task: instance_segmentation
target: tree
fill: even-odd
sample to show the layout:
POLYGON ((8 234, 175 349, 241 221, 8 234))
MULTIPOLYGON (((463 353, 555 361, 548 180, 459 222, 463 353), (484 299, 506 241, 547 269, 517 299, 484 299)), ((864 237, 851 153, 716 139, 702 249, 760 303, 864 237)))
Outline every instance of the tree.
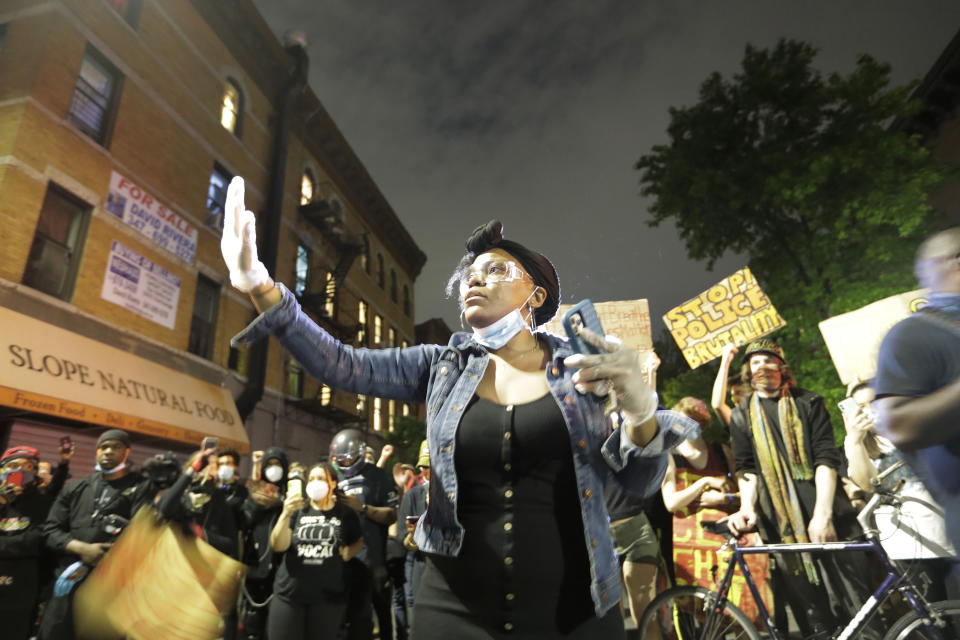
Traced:
POLYGON ((892 119, 911 115, 919 106, 910 99, 911 86, 890 87, 890 66, 862 54, 851 74, 823 74, 813 67, 816 51, 810 44, 782 39, 772 50, 747 46, 741 70, 728 79, 715 72, 702 83, 697 105, 670 109, 669 143, 655 146, 637 162, 643 195, 652 198, 650 226, 669 220, 675 224, 691 258, 707 260, 708 268, 728 251, 747 255, 751 269, 789 325, 774 337, 782 344, 800 383, 832 399, 839 399, 840 385, 817 327, 818 321, 913 287, 912 256, 920 240, 934 229, 936 216, 927 203, 927 196, 947 172, 934 164, 919 138, 889 129, 892 119))
POLYGON ((413 416, 395 416, 393 430, 383 434, 384 441, 394 446, 395 452, 391 459, 390 467, 393 463, 402 462, 415 465, 418 457, 420 444, 426 437, 426 428, 424 422, 413 416))

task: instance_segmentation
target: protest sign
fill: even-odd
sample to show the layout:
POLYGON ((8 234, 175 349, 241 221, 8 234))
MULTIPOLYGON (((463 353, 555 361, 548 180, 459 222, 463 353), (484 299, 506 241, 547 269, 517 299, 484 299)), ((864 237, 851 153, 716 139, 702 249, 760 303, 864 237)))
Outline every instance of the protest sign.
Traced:
POLYGON ((846 385, 855 379, 868 380, 875 377, 880 344, 890 327, 924 306, 929 290, 921 289, 900 294, 879 300, 859 309, 827 319, 818 324, 841 381, 846 385))
POLYGON ((693 369, 720 356, 724 345, 730 343, 742 345, 782 328, 786 323, 763 292, 749 268, 745 267, 726 278, 698 296, 669 311, 662 319, 681 350, 688 363, 693 369))
MULTIPOLYGON (((634 348, 640 353, 649 352, 652 348, 651 324, 648 303, 645 298, 636 300, 595 302, 594 306, 606 334, 616 336, 625 344, 634 348)), ((561 319, 566 311, 574 305, 567 304, 560 306, 557 314, 553 320, 546 325, 546 330, 562 336, 566 335, 561 323, 561 319)))

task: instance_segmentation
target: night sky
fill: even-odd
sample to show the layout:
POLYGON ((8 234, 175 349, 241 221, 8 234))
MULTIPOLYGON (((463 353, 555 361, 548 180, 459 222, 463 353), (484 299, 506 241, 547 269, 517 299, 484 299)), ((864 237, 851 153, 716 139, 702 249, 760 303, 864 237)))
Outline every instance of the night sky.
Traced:
MULTIPOLYGON (((649 298, 655 335, 662 329, 661 315, 747 263, 745 258, 729 254, 708 273, 704 264, 689 260, 672 224, 650 229, 633 164, 655 144, 667 142, 668 107, 694 104, 700 83, 714 70, 728 75, 738 69, 746 43, 768 48, 780 37, 804 39, 820 49, 817 65, 824 71, 851 71, 858 53, 868 53, 892 65, 895 84, 923 77, 960 26, 960 2, 919 0, 680 2, 674 0, 504 1, 419 0, 412 2, 368 2, 353 0, 253 0, 278 37, 292 26, 304 30, 309 38, 310 84, 428 260, 416 284, 416 321, 441 316, 453 330, 459 327, 457 302, 444 298, 444 285, 472 228, 495 217, 503 220, 506 237, 543 252, 557 265, 563 301, 649 298)), ((775 303, 786 292, 768 292, 775 303)))

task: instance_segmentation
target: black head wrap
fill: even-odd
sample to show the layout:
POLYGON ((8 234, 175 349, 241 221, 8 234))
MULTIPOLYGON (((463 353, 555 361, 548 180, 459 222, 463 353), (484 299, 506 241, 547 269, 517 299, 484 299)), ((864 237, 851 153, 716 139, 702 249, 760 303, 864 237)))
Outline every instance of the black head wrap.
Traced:
POLYGON ((476 228, 466 242, 467 251, 447 285, 447 295, 453 295, 458 289, 461 278, 478 255, 493 249, 501 249, 514 257, 531 277, 536 285, 543 288, 547 294, 542 305, 534 311, 534 320, 538 326, 550 321, 556 314, 560 301, 560 288, 557 273, 552 263, 541 253, 531 250, 516 242, 503 238, 503 224, 498 220, 493 220, 476 228))

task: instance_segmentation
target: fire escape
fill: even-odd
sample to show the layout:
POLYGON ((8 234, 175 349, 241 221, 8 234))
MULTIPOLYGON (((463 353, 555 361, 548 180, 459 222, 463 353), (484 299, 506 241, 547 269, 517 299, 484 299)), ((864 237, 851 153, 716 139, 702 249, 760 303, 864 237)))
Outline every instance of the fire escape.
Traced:
MULTIPOLYGON (((299 207, 300 215, 320 232, 321 236, 336 249, 338 259, 329 278, 322 282, 322 288, 305 292, 299 297, 300 303, 305 310, 311 313, 321 326, 342 342, 352 344, 362 326, 358 324, 347 324, 340 322, 328 312, 328 308, 336 311, 339 292, 354 261, 364 250, 365 244, 363 236, 349 231, 344 224, 342 207, 339 201, 332 197, 316 199, 299 207)), ((322 386, 314 397, 307 397, 288 402, 292 407, 305 411, 313 416, 342 424, 364 422, 363 416, 334 405, 333 392, 329 390, 329 397, 324 400, 322 386)))

